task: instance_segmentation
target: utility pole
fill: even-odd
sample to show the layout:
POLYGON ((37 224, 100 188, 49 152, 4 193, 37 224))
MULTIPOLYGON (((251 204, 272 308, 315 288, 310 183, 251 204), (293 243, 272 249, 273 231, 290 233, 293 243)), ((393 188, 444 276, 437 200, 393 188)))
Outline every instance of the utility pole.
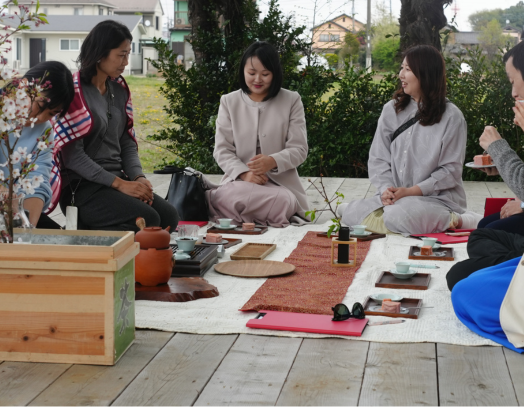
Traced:
POLYGON ((367 17, 366 38, 367 38, 366 45, 366 70, 370 72, 372 64, 371 53, 371 35, 370 37, 371 29, 371 0, 367 0, 367 17))
POLYGON ((353 35, 355 32, 355 19, 354 21, 355 11, 354 4, 355 0, 352 0, 352 18, 353 30, 352 28, 353 35))

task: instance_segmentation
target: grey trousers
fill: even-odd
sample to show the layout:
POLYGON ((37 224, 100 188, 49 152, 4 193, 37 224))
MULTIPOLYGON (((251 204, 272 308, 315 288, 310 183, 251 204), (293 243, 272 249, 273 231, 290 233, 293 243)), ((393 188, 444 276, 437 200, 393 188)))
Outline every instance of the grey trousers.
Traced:
MULTIPOLYGON (((82 180, 75 191, 75 204, 78 208, 78 229, 91 230, 138 231, 136 224, 136 217, 144 217, 147 226, 160 226, 164 228, 170 225, 170 231, 174 232, 178 224, 179 217, 175 208, 164 199, 155 194, 152 206, 137 199, 109 187, 88 181, 82 180)), ((77 181, 73 181, 71 186, 63 187, 59 205, 65 215, 66 207, 71 204, 72 192, 77 185, 77 181)))

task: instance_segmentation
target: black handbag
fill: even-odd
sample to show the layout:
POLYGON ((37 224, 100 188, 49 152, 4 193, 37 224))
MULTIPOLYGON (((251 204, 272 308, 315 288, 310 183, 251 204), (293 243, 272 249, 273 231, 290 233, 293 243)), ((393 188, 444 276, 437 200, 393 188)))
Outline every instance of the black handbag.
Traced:
POLYGON ((155 174, 172 174, 169 190, 165 199, 176 208, 179 215, 180 220, 185 221, 208 221, 208 206, 205 194, 206 187, 201 175, 186 169, 173 166, 167 166, 163 169, 154 171, 155 174))

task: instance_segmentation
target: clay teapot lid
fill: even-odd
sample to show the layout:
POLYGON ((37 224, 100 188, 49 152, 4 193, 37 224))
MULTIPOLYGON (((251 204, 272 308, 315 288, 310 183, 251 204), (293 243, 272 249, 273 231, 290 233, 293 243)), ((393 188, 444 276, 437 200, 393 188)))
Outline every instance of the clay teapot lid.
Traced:
POLYGON ((165 230, 160 227, 145 227, 135 234, 135 242, 140 242, 140 249, 164 249, 169 247, 170 239, 170 235, 168 231, 169 230, 165 230))

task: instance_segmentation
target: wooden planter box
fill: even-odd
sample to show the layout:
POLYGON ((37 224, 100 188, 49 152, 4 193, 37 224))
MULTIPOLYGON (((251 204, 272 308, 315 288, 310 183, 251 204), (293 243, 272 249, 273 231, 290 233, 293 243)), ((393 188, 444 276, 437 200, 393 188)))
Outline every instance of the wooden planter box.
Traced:
POLYGON ((134 232, 34 230, 32 244, 0 244, 0 360, 113 365, 134 341, 135 316, 134 301, 134 257, 139 253, 139 244, 134 242, 134 232))

